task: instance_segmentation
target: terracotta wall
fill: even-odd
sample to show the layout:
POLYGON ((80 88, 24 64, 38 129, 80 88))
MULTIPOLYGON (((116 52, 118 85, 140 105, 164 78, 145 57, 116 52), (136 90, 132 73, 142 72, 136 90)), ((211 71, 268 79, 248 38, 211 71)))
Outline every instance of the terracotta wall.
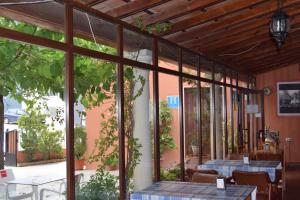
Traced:
POLYGON ((285 138, 289 137, 293 139, 291 144, 286 143, 286 148, 285 149, 287 161, 300 162, 300 116, 277 116, 277 82, 294 81, 300 81, 300 69, 299 65, 292 65, 286 67, 275 70, 261 74, 256 76, 257 80, 257 86, 259 90, 265 87, 269 87, 272 91, 270 95, 265 97, 265 116, 266 126, 270 126, 271 129, 280 131, 280 144, 281 148, 284 148, 285 138))

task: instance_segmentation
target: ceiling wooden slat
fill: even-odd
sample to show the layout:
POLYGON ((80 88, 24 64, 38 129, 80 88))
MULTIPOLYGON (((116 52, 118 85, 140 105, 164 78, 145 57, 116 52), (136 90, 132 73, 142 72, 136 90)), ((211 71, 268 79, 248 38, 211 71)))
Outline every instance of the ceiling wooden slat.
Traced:
POLYGON ((236 1, 232 1, 225 5, 221 7, 217 7, 212 9, 208 12, 202 13, 196 16, 178 22, 172 25, 172 27, 169 32, 165 32, 161 35, 166 35, 178 32, 179 31, 184 30, 197 25, 202 24, 210 20, 214 20, 214 19, 223 17, 232 13, 238 11, 242 9, 248 8, 255 5, 256 4, 261 3, 267 1, 265 0, 246 0, 248 1, 242 0, 238 0, 236 1))
MULTIPOLYGON (((145 15, 141 17, 142 20, 145 25, 147 25, 164 22, 168 20, 176 18, 190 13, 194 11, 199 10, 215 3, 220 2, 220 0, 192 0, 190 1, 180 1, 176 3, 175 3, 170 7, 167 9, 162 10, 157 13, 150 15, 145 15)), ((133 20, 130 20, 129 23, 133 23, 133 20)))
POLYGON ((120 18, 124 18, 131 15, 135 14, 144 10, 167 2, 171 0, 138 0, 136 1, 132 1, 128 3, 123 6, 116 8, 106 13, 110 15, 112 15, 111 16, 120 18))
MULTIPOLYGON (((134 23, 136 18, 140 17, 144 25, 151 25, 155 23, 168 22, 173 24, 172 29, 167 32, 163 33, 164 38, 182 45, 223 63, 240 71, 255 73, 260 73, 281 67, 288 64, 292 64, 300 62, 299 54, 300 48, 300 0, 282 0, 284 5, 283 10, 290 16, 290 20, 292 27, 284 44, 280 51, 277 50, 275 42, 271 38, 269 34, 269 24, 271 16, 277 9, 277 0, 162 0, 75 0, 81 2, 87 6, 91 6, 95 9, 121 19, 126 22, 134 23)), ((21 21, 27 21, 32 23, 36 23, 51 30, 58 31, 63 31, 63 27, 62 20, 58 20, 58 14, 50 9, 39 10, 35 17, 30 17, 34 11, 29 8, 24 10, 20 7, 13 10, 6 10, 0 9, 3 16, 12 17, 21 21)), ((104 44, 115 45, 112 35, 113 30, 107 29, 97 22, 94 29, 97 41, 104 44)), ((76 20, 74 34, 79 37, 91 39, 91 36, 88 24, 83 20, 76 20)), ((80 13, 76 14, 78 19, 80 13)))
MULTIPOLYGON (((247 10, 236 16, 225 18, 220 18, 217 22, 199 27, 187 32, 182 32, 184 33, 171 37, 166 37, 170 40, 177 43, 184 41, 185 41, 185 38, 195 38, 199 36, 208 35, 213 32, 233 26, 238 24, 243 23, 255 18, 274 12, 277 8, 277 3, 274 1, 272 1, 268 4, 252 9, 247 10)), ((300 2, 299 0, 286 0, 284 3, 284 7, 290 6, 300 2)))
POLYGON ((104 2, 108 0, 91 0, 85 3, 87 6, 91 6, 92 7, 93 6, 104 2))

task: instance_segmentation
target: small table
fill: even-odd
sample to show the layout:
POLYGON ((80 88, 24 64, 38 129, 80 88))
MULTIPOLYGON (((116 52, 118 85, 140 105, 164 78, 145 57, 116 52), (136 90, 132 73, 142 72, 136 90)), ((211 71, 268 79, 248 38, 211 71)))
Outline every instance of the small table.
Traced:
POLYGON ((239 200, 252 199, 252 200, 256 198, 256 186, 236 185, 227 185, 227 189, 223 190, 217 189, 215 184, 200 183, 182 182, 171 182, 163 181, 154 184, 147 188, 141 191, 135 192, 130 195, 130 200, 158 200, 156 199, 163 200, 165 199, 168 200, 174 199, 179 200, 204 200, 211 199, 234 200, 239 200))
POLYGON ((208 161, 203 164, 198 166, 198 169, 213 169, 217 171, 218 171, 218 173, 228 177, 232 176, 232 172, 235 170, 254 172, 264 171, 268 173, 271 181, 274 182, 276 177, 276 170, 282 168, 281 163, 280 161, 250 161, 250 164, 244 164, 242 160, 210 160, 212 161, 208 161))
POLYGON ((39 198, 38 186, 39 187, 41 185, 47 184, 52 182, 61 181, 65 179, 66 179, 66 177, 61 175, 56 175, 52 176, 37 176, 22 178, 18 178, 11 181, 8 181, 8 184, 14 184, 25 185, 29 185, 33 187, 33 191, 35 198, 33 199, 38 200, 39 198))

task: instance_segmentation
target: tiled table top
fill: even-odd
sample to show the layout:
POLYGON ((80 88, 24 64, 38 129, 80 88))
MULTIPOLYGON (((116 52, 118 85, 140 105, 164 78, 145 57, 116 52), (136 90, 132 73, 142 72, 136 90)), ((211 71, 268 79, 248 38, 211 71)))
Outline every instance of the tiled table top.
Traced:
POLYGON ((281 169, 281 163, 278 161, 250 161, 250 164, 244 164, 242 160, 210 160, 212 161, 208 161, 203 164, 198 166, 199 169, 213 169, 217 171, 218 171, 218 173, 228 177, 232 175, 232 171, 237 170, 253 172, 264 171, 268 173, 271 180, 272 181, 276 180, 275 179, 276 173, 276 169, 281 169))
POLYGON ((131 200, 209 200, 213 199, 222 200, 243 200, 250 196, 255 197, 256 195, 256 186, 234 185, 228 185, 226 190, 217 189, 215 184, 196 183, 178 182, 167 182, 161 181, 163 182, 156 183, 145 189, 141 191, 132 193, 131 196, 131 200))

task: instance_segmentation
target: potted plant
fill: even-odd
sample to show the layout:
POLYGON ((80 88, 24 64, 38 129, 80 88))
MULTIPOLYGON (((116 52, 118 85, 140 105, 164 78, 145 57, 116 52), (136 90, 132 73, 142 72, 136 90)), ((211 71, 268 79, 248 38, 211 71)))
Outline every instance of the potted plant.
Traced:
POLYGON ((199 147, 198 138, 196 133, 193 133, 191 141, 191 145, 193 154, 195 156, 199 155, 199 147))
POLYGON ((82 170, 84 166, 84 155, 87 148, 87 142, 86 144, 87 139, 87 135, 86 132, 85 127, 81 126, 77 127, 75 127, 74 132, 74 147, 75 165, 75 170, 82 170))

